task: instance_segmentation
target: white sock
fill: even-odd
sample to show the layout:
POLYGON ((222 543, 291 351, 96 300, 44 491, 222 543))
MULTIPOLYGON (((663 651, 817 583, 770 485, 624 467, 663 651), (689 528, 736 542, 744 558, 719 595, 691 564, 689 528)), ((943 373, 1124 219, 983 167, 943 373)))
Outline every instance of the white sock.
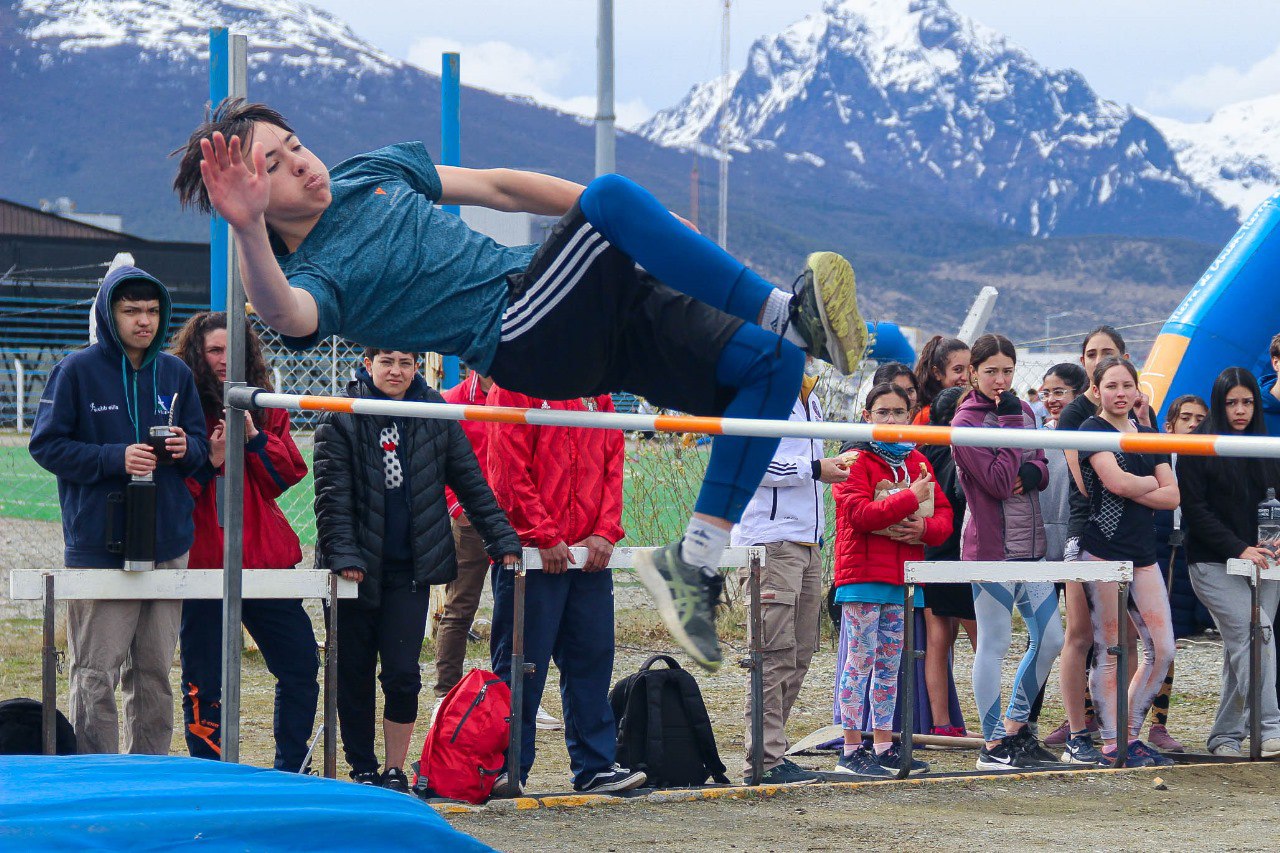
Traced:
POLYGON ((802 348, 806 348, 807 344, 796 329, 787 322, 793 295, 775 288, 770 293, 762 310, 760 322, 761 327, 780 336, 802 348))
POLYGON ((730 531, 721 528, 699 518, 691 518, 681 544, 681 558, 687 563, 701 568, 708 573, 714 573, 730 541, 730 531))

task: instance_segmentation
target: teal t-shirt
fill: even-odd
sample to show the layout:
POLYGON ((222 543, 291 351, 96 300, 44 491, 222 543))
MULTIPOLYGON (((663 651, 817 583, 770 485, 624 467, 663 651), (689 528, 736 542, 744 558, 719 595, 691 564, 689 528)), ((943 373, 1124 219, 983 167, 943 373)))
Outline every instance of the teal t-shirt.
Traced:
POLYGON ((358 344, 408 351, 430 351, 460 357, 481 374, 487 373, 498 345, 500 326, 508 295, 506 275, 527 268, 537 246, 505 247, 471 229, 460 218, 438 207, 442 190, 438 173, 422 142, 396 144, 343 161, 331 171, 332 203, 296 251, 276 256, 291 285, 313 294, 319 308, 318 331, 304 338, 284 338, 289 347, 302 350, 335 333, 358 344))
MULTIPOLYGON (((904 586, 880 582, 857 582, 836 587, 835 603, 904 604, 904 586)), ((924 602, 921 585, 917 585, 914 592, 913 605, 916 608, 924 607, 924 602)))

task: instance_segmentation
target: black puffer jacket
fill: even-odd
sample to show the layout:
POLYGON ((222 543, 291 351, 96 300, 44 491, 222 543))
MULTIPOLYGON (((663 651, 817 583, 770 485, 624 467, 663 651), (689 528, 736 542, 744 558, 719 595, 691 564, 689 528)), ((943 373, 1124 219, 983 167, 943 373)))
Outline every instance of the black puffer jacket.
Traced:
MULTIPOLYGON (((358 593, 361 604, 372 609, 380 605, 385 514, 385 478, 379 437, 382 429, 391 425, 392 418, 349 414, 326 414, 316 430, 314 453, 315 505, 318 539, 316 567, 336 572, 352 567, 365 571, 358 593)), ((487 554, 496 562, 507 554, 520 554, 521 544, 481 473, 473 451, 460 426, 452 421, 407 418, 399 420, 402 445, 405 451, 411 525, 414 587, 447 583, 457 577, 456 557, 443 488, 448 485, 457 495, 467 515, 485 541, 487 554)), ((444 402, 442 397, 417 376, 405 398, 411 401, 444 402)), ((382 397, 364 371, 347 388, 348 397, 382 397)))

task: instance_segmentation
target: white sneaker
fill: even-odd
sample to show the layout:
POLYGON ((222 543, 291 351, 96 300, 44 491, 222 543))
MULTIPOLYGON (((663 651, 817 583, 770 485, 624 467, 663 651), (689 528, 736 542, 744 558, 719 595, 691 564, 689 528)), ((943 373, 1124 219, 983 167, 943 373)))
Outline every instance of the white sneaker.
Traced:
POLYGON ((1242 757, 1242 753, 1240 744, 1229 741, 1222 743, 1210 750, 1211 754, 1221 757, 1242 757))
POLYGON ((1261 746, 1261 758, 1272 758, 1280 756, 1280 737, 1268 738, 1263 740, 1261 746))
POLYGON ((561 721, 551 715, 540 705, 537 712, 536 719, 536 728, 539 730, 549 730, 554 731, 563 729, 563 725, 561 721))

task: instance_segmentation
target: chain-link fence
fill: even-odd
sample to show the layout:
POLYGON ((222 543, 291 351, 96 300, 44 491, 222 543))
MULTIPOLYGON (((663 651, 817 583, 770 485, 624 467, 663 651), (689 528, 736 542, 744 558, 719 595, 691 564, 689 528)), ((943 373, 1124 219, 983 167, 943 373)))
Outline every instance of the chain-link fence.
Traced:
MULTIPOLYGON (((43 568, 62 565, 62 541, 56 479, 34 463, 27 450, 27 437, 49 371, 58 360, 77 347, 34 349, 35 357, 25 363, 19 355, 9 355, 14 362, 0 387, 0 547, 0 615, 16 612, 7 597, 7 571, 13 568, 43 568)), ((708 436, 659 434, 628 435, 624 519, 628 545, 657 545, 674 541, 683 533, 708 461, 708 436)), ((257 323, 276 389, 289 393, 342 395, 358 364, 362 348, 335 338, 303 353, 283 348, 276 334, 257 323)), ((841 377, 828 369, 821 373, 817 388, 829 421, 846 421, 858 418, 873 364, 850 378, 841 377)), ((311 475, 280 498, 280 505, 302 540, 307 564, 315 541, 311 475)), ((1037 354, 1020 363, 1015 386, 1021 394, 1029 387, 1038 387, 1047 365, 1066 358, 1037 354)), ((292 412, 294 438, 310 468, 316 413, 292 412)), ((432 385, 439 385, 441 360, 434 355, 424 361, 424 375, 432 385)), ((647 411, 645 402, 622 394, 618 400, 620 410, 647 411)), ((828 543, 835 526, 828 492, 828 543)), ((838 452, 833 442, 827 454, 838 452)), ((830 548, 825 550, 829 570, 830 548)))

